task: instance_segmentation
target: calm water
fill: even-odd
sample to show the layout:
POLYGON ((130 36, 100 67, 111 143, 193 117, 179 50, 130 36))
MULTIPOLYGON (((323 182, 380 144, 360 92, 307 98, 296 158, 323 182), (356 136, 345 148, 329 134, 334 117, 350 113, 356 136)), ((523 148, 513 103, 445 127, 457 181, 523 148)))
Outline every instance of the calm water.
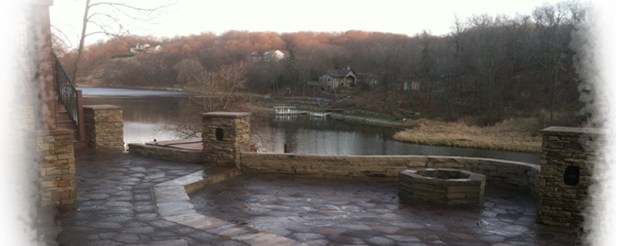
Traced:
MULTIPOLYGON (((391 128, 364 125, 340 121, 322 119, 305 116, 288 116, 281 117, 273 115, 259 127, 252 127, 253 139, 261 149, 270 152, 283 152, 283 146, 286 142, 291 144, 292 152, 307 154, 358 155, 438 155, 483 157, 519 161, 531 163, 540 163, 540 156, 536 154, 490 150, 417 145, 399 142, 392 139, 395 130, 391 128)), ((138 142, 142 143, 153 139, 162 140, 174 139, 172 133, 161 130, 163 126, 177 116, 179 101, 191 95, 178 92, 100 88, 80 88, 83 92, 85 104, 112 104, 124 107, 124 133, 126 142, 138 142)))

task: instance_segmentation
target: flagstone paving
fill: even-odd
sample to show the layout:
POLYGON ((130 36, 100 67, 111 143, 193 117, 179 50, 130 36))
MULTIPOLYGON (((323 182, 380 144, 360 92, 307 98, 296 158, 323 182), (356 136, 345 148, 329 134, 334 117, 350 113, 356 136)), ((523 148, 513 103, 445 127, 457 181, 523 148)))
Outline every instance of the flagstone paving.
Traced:
MULTIPOLYGON (((351 245, 578 245, 578 231, 535 224, 536 209, 534 200, 527 195, 509 191, 487 189, 485 202, 482 206, 468 207, 454 207, 420 204, 400 203, 397 194, 397 184, 393 182, 369 182, 308 179, 284 175, 242 174, 190 194, 192 203, 178 207, 179 213, 161 214, 153 197, 153 186, 165 187, 177 180, 186 181, 203 168, 198 164, 178 163, 146 158, 125 153, 110 154, 87 152, 77 152, 76 156, 77 208, 59 212, 57 222, 63 229, 56 240, 61 245, 288 245, 351 245)), ((167 194, 160 203, 174 202, 165 199, 180 197, 184 200, 186 195, 171 193, 166 189, 160 189, 161 194, 167 194)))
POLYGON ((57 238, 58 245, 74 245, 78 246, 95 245, 160 245, 164 246, 211 245, 219 245, 232 246, 246 244, 228 237, 221 236, 169 221, 157 214, 151 191, 152 186, 202 170, 202 166, 198 164, 178 163, 146 158, 125 153, 112 154, 87 152, 76 152, 76 163, 77 201, 76 208, 66 211, 60 211, 56 219, 58 224, 62 226, 62 231, 57 238))
POLYGON ((204 215, 238 223, 255 229, 269 232, 312 245, 508 245, 579 245, 578 231, 536 224, 536 201, 529 195, 515 191, 495 189, 489 185, 486 189, 486 200, 481 206, 462 206, 432 205, 421 203, 399 202, 397 182, 344 181, 301 178, 288 175, 262 174, 243 174, 208 187, 191 194, 191 201, 198 212, 204 215))

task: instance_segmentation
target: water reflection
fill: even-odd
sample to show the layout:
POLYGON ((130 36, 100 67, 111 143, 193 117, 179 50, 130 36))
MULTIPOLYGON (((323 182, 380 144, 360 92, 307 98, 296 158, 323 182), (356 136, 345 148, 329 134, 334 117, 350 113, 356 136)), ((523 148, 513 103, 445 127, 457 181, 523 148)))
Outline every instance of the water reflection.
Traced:
POLYGON ((161 130, 166 123, 172 123, 172 119, 178 116, 178 105, 183 96, 155 96, 151 95, 145 96, 118 96, 108 95, 106 96, 84 96, 84 105, 107 104, 123 106, 124 132, 125 143, 142 143, 152 141, 153 139, 162 140, 168 140, 175 139, 173 132, 161 130))
POLYGON ((533 163, 540 163, 540 156, 536 154, 490 150, 420 145, 404 143, 392 140, 392 137, 396 130, 391 128, 372 126, 348 122, 332 120, 327 120, 301 115, 291 117, 287 116, 283 117, 276 116, 271 123, 269 132, 272 136, 271 141, 263 146, 275 152, 283 152, 283 146, 286 142, 291 144, 292 153, 336 155, 439 155, 481 157, 528 162, 533 163))
MULTIPOLYGON (((291 143, 293 153, 339 155, 439 155, 483 157, 519 161, 531 163, 540 163, 540 155, 536 154, 476 149, 445 147, 418 145, 404 143, 392 140, 395 130, 391 128, 359 124, 303 115, 274 115, 261 127, 252 126, 251 132, 257 135, 261 146, 268 151, 283 153, 283 144, 291 143)), ((164 140, 175 139, 172 132, 162 131, 163 126, 178 116, 179 104, 191 95, 174 92, 165 93, 161 91, 89 88, 89 93, 84 93, 84 104, 110 104, 123 106, 124 128, 126 142, 138 142, 142 143, 153 139, 164 140)))

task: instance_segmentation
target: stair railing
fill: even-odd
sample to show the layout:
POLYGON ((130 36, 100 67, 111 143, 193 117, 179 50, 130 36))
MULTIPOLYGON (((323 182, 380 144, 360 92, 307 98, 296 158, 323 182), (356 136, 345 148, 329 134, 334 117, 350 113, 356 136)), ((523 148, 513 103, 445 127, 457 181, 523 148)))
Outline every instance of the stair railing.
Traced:
MULTIPOLYGON (((33 105, 32 96, 32 85, 29 77, 19 61, 19 58, 28 58, 28 38, 26 24, 25 22, 10 22, 11 28, 10 35, 12 48, 11 51, 11 59, 13 67, 13 86, 16 95, 15 100, 15 104, 22 104, 33 105)), ((56 94, 59 100, 64 106, 67 112, 77 127, 79 140, 81 141, 85 140, 85 136, 86 129, 84 125, 84 110, 81 90, 77 90, 71 79, 63 67, 55 53, 52 53, 54 65, 54 81, 56 89, 56 94)))
POLYGON ((82 141, 85 137, 85 129, 83 117, 83 110, 82 95, 81 90, 77 90, 75 86, 66 72, 63 67, 55 53, 53 53, 54 65, 54 73, 56 92, 58 96, 59 101, 62 102, 66 110, 70 117, 76 125, 78 130, 79 138, 82 141))
POLYGON ((22 66, 14 49, 11 49, 11 66, 13 70, 13 90, 15 90, 15 104, 20 104, 31 105, 33 104, 32 99, 32 84, 30 81, 30 77, 26 74, 26 70, 22 66))

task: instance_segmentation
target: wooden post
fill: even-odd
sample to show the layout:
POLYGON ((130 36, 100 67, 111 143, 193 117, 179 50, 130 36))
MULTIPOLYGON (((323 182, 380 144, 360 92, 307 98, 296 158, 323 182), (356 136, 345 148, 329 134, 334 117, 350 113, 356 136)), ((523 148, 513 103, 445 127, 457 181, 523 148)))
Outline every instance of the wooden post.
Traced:
POLYGON ((83 102, 83 95, 81 90, 77 90, 77 100, 78 120, 77 124, 78 126, 78 139, 81 143, 82 142, 86 140, 85 125, 84 117, 83 102))
POLYGON ((38 130, 47 130, 56 129, 56 106, 54 98, 54 75, 51 42, 51 27, 49 19, 49 6, 39 5, 28 5, 25 7, 26 27, 28 34, 28 52, 30 56, 30 76, 32 83, 32 98, 34 110, 34 128, 38 130))

